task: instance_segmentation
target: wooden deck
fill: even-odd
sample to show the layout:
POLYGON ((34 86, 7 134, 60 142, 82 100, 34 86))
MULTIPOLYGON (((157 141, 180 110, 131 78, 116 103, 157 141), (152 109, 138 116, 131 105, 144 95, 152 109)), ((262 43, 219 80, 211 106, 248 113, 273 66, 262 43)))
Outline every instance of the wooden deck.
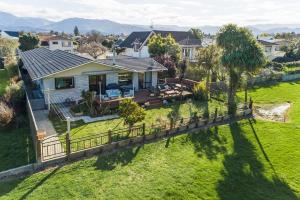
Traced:
MULTIPOLYGON (((183 98, 187 98, 192 96, 192 93, 188 91, 184 90, 184 91, 167 92, 162 95, 158 96, 154 96, 154 94, 151 94, 151 92, 145 89, 146 90, 141 90, 135 93, 134 97, 128 97, 131 98, 136 102, 141 105, 145 105, 147 107, 158 107, 163 105, 163 101, 166 100, 170 100, 183 98)), ((96 100, 99 105, 109 106, 112 107, 117 107, 122 100, 127 98, 121 98, 117 99, 104 101, 101 101, 101 103, 99 99, 96 100)))

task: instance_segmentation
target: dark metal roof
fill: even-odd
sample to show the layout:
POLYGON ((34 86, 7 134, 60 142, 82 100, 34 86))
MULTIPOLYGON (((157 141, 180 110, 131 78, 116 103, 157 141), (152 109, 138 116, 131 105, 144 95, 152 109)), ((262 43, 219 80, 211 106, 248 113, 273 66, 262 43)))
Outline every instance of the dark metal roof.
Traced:
POLYGON ((258 40, 258 43, 259 41, 262 45, 267 46, 279 45, 276 43, 270 42, 263 40, 258 40))
POLYGON ((146 41, 147 39, 150 35, 152 33, 161 35, 162 37, 166 37, 169 35, 171 35, 175 40, 178 43, 185 40, 189 39, 192 40, 197 40, 191 32, 183 31, 170 31, 152 30, 154 31, 136 32, 132 32, 120 45, 120 47, 131 48, 133 48, 134 42, 139 41, 142 45, 144 42, 146 46, 146 41))
POLYGON ((155 61, 154 59, 150 58, 144 58, 126 57, 116 57, 115 61, 114 63, 113 58, 103 59, 102 59, 95 61, 97 63, 113 67, 115 68, 133 72, 138 72, 157 71, 163 71, 168 69, 164 67, 164 66, 155 61))
POLYGON ((33 80, 36 80, 56 73, 91 62, 93 60, 83 57, 74 54, 59 50, 52 51, 48 49, 44 48, 37 48, 35 49, 23 52, 20 52, 20 57, 24 65, 24 67, 28 72, 30 76, 33 80))
MULTIPOLYGON (((8 35, 12 37, 17 37, 18 39, 19 35, 19 32, 15 31, 2 31, 4 32, 8 35)), ((1 33, 1 29, 0 31, 1 33)))
POLYGON ((166 36, 170 35, 174 38, 177 43, 183 40, 188 39, 196 39, 192 33, 187 31, 167 31, 155 30, 153 31, 155 34, 159 34, 163 37, 168 37, 166 36))
POLYGON ((126 48, 133 48, 134 42, 137 41, 138 41, 142 44, 144 43, 151 33, 151 31, 146 31, 144 32, 132 32, 119 46, 119 47, 126 48))

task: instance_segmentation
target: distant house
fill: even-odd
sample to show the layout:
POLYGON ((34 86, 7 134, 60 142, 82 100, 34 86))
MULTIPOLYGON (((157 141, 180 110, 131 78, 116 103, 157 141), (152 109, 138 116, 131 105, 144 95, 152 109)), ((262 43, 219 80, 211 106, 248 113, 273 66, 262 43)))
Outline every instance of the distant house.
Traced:
POLYGON ((93 60, 71 53, 60 50, 56 50, 52 51, 47 48, 38 48, 19 53, 23 64, 22 70, 27 72, 30 80, 37 85, 39 89, 39 93, 45 94, 45 101, 47 105, 47 99, 48 93, 58 103, 64 102, 68 99, 75 100, 80 99, 82 90, 93 91, 102 96, 107 94, 109 98, 111 89, 116 87, 121 88, 124 90, 138 91, 142 89, 156 87, 158 83, 158 73, 167 70, 165 67, 155 61, 151 58, 115 57, 105 59, 93 60))
POLYGON ((49 50, 60 50, 68 52, 73 52, 74 50, 74 45, 71 39, 67 38, 67 37, 52 35, 39 35, 40 45, 42 47, 49 48, 49 50))
POLYGON ((284 54, 284 52, 281 52, 280 49, 280 44, 259 39, 258 41, 263 47, 265 55, 269 60, 273 60, 274 58, 283 56, 284 54))
POLYGON ((202 45, 201 40, 195 38, 193 34, 191 32, 179 31, 168 31, 152 30, 154 31, 137 32, 133 32, 118 46, 126 49, 123 55, 135 57, 139 57, 144 58, 150 57, 150 55, 148 51, 148 42, 150 38, 154 35, 158 34, 162 36, 162 37, 166 37, 169 35, 171 35, 179 45, 181 47, 181 51, 183 58, 187 58, 191 61, 195 60, 196 56, 197 49, 201 47, 202 45))
POLYGON ((15 31, 8 31, 0 30, 0 37, 4 38, 18 40, 19 38, 19 34, 20 36, 19 32, 15 31))

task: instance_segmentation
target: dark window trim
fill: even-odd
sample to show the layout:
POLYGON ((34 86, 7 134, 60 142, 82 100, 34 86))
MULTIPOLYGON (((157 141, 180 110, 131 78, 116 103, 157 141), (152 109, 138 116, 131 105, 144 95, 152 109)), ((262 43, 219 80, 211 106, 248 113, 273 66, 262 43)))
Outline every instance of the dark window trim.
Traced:
POLYGON ((75 88, 75 81, 74 77, 58 77, 59 78, 55 78, 55 89, 58 90, 67 89, 71 89, 75 88), (72 80, 72 84, 73 82, 72 87, 67 87, 59 88, 57 87, 57 83, 58 79, 70 79, 71 78, 72 80))

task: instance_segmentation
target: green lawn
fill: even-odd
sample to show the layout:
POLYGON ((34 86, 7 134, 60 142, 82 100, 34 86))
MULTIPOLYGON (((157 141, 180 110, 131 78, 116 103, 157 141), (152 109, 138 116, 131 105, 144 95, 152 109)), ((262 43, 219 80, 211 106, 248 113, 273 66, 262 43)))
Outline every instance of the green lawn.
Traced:
POLYGON ((17 167, 28 164, 34 162, 34 156, 32 140, 30 133, 29 125, 27 123, 27 127, 19 128, 0 128, 0 171, 2 171, 17 167))
MULTIPOLYGON (((220 114, 225 112, 226 108, 224 104, 214 100, 208 103, 202 102, 198 102, 189 100, 183 103, 176 102, 169 105, 158 108, 146 110, 146 115, 145 120, 141 123, 145 122, 148 127, 152 124, 162 123, 164 121, 169 122, 171 116, 177 116, 179 120, 179 118, 185 118, 192 117, 196 111, 200 115, 202 115, 205 109, 208 107, 211 114, 215 113, 215 108, 218 108, 220 114)), ((122 119, 116 119, 112 120, 109 120, 92 123, 84 124, 83 121, 72 122, 71 125, 72 129, 71 130, 71 137, 74 138, 106 132, 110 129, 114 130, 122 128, 125 128, 124 124, 122 119)), ((66 132, 66 123, 59 120, 52 120, 53 124, 55 128, 58 133, 62 134, 66 132)))
MULTIPOLYGON (((0 127, 0 171, 2 171, 21 166, 30 163, 34 162, 34 155, 32 141, 30 134, 29 124, 27 123, 21 128, 17 128, 13 127, 3 128, 0 127)), ((0 98, 5 91, 6 86, 9 84, 9 80, 7 72, 4 70, 0 70, 0 98)))
POLYGON ((0 96, 2 96, 4 94, 6 86, 9 84, 9 80, 8 75, 6 70, 0 70, 0 96))
POLYGON ((59 168, 51 169, 17 180, 0 183, 0 199, 192 199, 253 200, 288 200, 300 198, 300 129, 299 125, 300 117, 300 81, 295 81, 253 90, 249 93, 257 104, 279 103, 289 101, 293 103, 292 109, 289 115, 290 119, 288 123, 269 122, 260 120, 252 121, 247 120, 190 135, 184 135, 155 143, 145 145, 140 148, 134 148, 123 150, 107 156, 103 155, 80 161, 59 168))

